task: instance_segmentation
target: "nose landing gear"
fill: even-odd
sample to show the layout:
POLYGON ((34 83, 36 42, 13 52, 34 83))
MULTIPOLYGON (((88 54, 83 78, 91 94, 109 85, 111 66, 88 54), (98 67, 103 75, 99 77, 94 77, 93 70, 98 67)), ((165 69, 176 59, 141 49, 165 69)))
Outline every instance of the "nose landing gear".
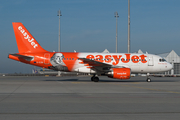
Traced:
POLYGON ((147 73, 147 77, 146 81, 149 82, 151 82, 151 80, 149 76, 149 73, 147 73))
POLYGON ((148 82, 151 82, 151 79, 149 78, 148 77, 146 81, 148 82))

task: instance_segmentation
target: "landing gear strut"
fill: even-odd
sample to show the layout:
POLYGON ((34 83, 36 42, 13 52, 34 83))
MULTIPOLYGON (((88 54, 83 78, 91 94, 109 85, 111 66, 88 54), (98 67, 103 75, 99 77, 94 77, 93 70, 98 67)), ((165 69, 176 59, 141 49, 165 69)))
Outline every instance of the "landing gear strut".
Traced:
POLYGON ((149 73, 147 73, 147 80, 145 81, 150 82, 151 82, 151 80, 149 76, 149 73))
POLYGON ((96 75, 94 75, 91 77, 91 81, 98 82, 99 80, 98 76, 97 78, 96 75))

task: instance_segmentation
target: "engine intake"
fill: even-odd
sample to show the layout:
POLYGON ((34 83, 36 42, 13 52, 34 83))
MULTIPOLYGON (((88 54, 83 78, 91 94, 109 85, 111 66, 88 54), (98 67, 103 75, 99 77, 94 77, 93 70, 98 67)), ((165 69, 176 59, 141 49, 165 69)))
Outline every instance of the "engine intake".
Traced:
POLYGON ((118 79, 130 79, 131 75, 131 71, 130 68, 112 68, 111 70, 113 71, 109 72, 108 73, 108 77, 118 79))

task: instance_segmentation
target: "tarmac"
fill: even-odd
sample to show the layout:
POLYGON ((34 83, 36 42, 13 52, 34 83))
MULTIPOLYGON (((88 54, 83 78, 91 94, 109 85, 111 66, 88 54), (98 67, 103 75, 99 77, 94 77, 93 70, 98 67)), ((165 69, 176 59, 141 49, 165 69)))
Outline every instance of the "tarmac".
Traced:
POLYGON ((180 119, 180 77, 151 77, 152 81, 151 83, 146 82, 146 77, 133 77, 128 80, 118 80, 105 77, 100 77, 100 82, 92 82, 88 76, 56 77, 32 76, 31 77, 25 76, 21 77, 5 76, 0 76, 0 120, 41 120, 39 119, 48 120, 121 120, 167 120, 176 120, 180 119))

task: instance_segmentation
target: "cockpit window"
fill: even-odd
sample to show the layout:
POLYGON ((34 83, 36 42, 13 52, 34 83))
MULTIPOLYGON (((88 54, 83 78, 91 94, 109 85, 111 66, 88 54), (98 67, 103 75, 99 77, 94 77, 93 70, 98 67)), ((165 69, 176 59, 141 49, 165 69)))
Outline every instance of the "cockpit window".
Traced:
POLYGON ((166 60, 162 58, 158 60, 160 61, 158 62, 166 62, 166 60))

